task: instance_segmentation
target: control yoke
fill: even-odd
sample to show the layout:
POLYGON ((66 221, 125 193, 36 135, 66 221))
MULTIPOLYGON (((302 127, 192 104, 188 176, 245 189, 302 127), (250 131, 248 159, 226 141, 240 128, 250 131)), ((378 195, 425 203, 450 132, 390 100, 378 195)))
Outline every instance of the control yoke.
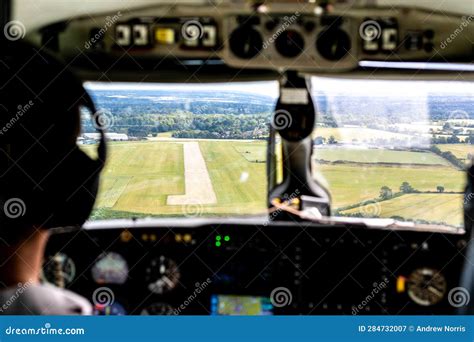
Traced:
MULTIPOLYGON (((280 81, 280 96, 271 120, 269 148, 268 154, 269 160, 268 175, 269 185, 268 206, 273 207, 274 200, 280 203, 285 202, 299 210, 315 208, 324 216, 330 216, 330 208, 331 198, 328 190, 313 178, 312 171, 312 164, 313 140, 311 135, 315 126, 316 118, 315 107, 305 78, 300 76, 295 71, 287 71, 280 81), (277 133, 281 139, 282 163, 282 182, 276 185, 276 145, 277 133)), ((297 219, 287 212, 276 212, 270 219, 279 220, 297 219)))

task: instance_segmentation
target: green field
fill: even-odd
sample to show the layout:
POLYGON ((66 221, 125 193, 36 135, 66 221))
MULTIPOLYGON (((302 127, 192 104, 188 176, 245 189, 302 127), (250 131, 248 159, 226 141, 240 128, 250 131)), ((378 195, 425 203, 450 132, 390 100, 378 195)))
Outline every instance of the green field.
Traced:
POLYGON ((360 214, 364 217, 374 213, 381 217, 388 218, 393 217, 414 218, 431 222, 435 221, 458 226, 462 225, 462 208, 463 196, 460 194, 408 194, 390 200, 376 203, 372 203, 365 206, 349 210, 343 212, 343 214, 360 214))
POLYGON ((448 151, 452 153, 459 159, 463 160, 467 160, 469 154, 474 155, 474 145, 464 144, 442 144, 438 145, 435 145, 442 151, 448 151))
POLYGON ((463 190, 464 182, 464 174, 460 171, 447 167, 440 168, 438 167, 414 168, 373 166, 341 165, 321 165, 317 170, 327 181, 331 190, 333 198, 333 203, 336 208, 376 198, 379 196, 381 186, 388 186, 395 192, 399 191, 399 188, 402 182, 407 181, 416 189, 422 191, 435 191, 438 185, 444 186, 446 192, 450 191, 459 192, 463 190))
MULTIPOLYGON (((380 215, 384 217, 397 216, 406 218, 459 223, 461 218, 460 212, 455 208, 463 202, 460 194, 435 194, 437 186, 443 186, 445 192, 462 192, 464 184, 464 174, 451 166, 443 159, 432 153, 384 150, 335 150, 325 149, 317 152, 321 159, 344 160, 345 164, 315 164, 314 172, 323 176, 329 185, 332 195, 334 209, 342 208, 378 198, 382 186, 389 186, 394 193, 399 191, 401 183, 407 181, 416 190, 433 193, 411 194, 379 203, 382 209, 380 215), (388 165, 370 164, 378 161, 388 165), (415 168, 408 164, 418 164, 415 168)), ((103 173, 100 194, 94 218, 106 218, 156 216, 183 216, 187 211, 180 205, 167 205, 167 196, 185 194, 183 146, 177 138, 159 141, 119 142, 110 144, 110 159, 103 173)), ((198 140, 217 199, 217 204, 200 206, 198 214, 212 215, 264 214, 266 200, 265 159, 266 141, 255 141, 198 140)), ((356 213, 366 209, 358 207, 341 213, 356 213)), ((95 146, 83 146, 90 154, 95 146)))
POLYGON ((315 158, 326 161, 334 162, 339 161, 343 161, 363 163, 395 163, 410 164, 439 165, 450 166, 450 163, 446 160, 432 153, 426 152, 397 151, 393 150, 375 149, 353 149, 341 148, 331 148, 317 149, 315 153, 315 158))
MULTIPOLYGON (((145 142, 119 142, 109 144, 109 160, 103 172, 98 202, 96 206, 95 218, 139 216, 146 215, 183 215, 190 212, 181 205, 172 206, 166 204, 168 195, 185 194, 183 149, 181 144, 177 142, 159 141, 147 141, 145 142)), ((265 142, 200 141, 200 146, 218 201, 216 205, 205 205, 192 209, 198 213, 217 214, 237 214, 260 213, 265 211, 265 194, 266 190, 265 173, 265 164, 247 161, 248 154, 243 152, 250 150, 254 155, 265 149, 265 142)), ((95 148, 91 146, 82 146, 90 155, 95 148)))

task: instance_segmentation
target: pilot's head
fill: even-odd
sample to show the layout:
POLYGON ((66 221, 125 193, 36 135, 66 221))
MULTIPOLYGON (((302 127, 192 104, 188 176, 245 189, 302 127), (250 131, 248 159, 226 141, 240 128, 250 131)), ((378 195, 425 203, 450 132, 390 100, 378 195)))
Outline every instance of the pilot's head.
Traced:
MULTIPOLYGON (((57 60, 43 48, 37 48, 29 44, 18 42, 1 42, 0 55, 0 237, 4 243, 9 244, 22 239, 33 231, 62 226, 81 226, 90 214, 96 197, 98 184, 98 175, 103 165, 103 160, 93 160, 76 147, 76 140, 80 132, 80 109, 85 107, 94 112, 92 101, 80 82, 66 66, 57 60)), ((102 138, 101 148, 105 149, 102 138)), ((100 159, 106 156, 102 153, 100 159)))

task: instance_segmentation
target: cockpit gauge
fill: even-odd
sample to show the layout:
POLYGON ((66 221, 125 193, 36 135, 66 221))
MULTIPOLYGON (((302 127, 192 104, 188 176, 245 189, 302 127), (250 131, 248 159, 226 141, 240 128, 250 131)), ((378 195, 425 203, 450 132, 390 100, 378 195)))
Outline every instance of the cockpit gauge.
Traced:
POLYGON ((99 284, 124 284, 127 279, 129 270, 128 265, 126 261, 120 254, 113 252, 107 252, 109 253, 104 253, 99 256, 97 261, 92 268, 92 276, 95 282, 99 284))
POLYGON ((423 306, 431 306, 436 304, 444 298, 447 290, 447 281, 443 274, 431 268, 419 268, 412 272, 407 281, 408 296, 417 304, 423 306))
POLYGON ((331 28, 326 29, 320 33, 317 40, 316 45, 317 50, 321 56, 328 60, 333 61, 341 60, 350 51, 351 47, 351 40, 348 34, 342 30, 338 28, 331 28))
POLYGON ((59 287, 63 288, 70 284, 73 280, 76 274, 76 267, 74 261, 65 254, 63 253, 57 253, 53 255, 46 258, 43 265, 42 276, 43 280, 59 287))
POLYGON ((140 314, 143 315, 167 315, 165 316, 173 315, 175 310, 173 307, 168 304, 159 302, 158 303, 154 303, 143 309, 140 314))
POLYGON ((158 294, 162 294, 170 291, 174 289, 177 285, 181 276, 178 266, 174 260, 161 256, 151 260, 150 264, 148 266, 145 270, 145 279, 148 284, 148 289, 153 293, 158 294))
POLYGON ((256 56, 261 50, 263 46, 263 40, 261 34, 256 30, 250 27, 241 27, 233 31, 231 35, 229 40, 230 48, 234 55, 240 58, 245 59, 250 59, 256 56))

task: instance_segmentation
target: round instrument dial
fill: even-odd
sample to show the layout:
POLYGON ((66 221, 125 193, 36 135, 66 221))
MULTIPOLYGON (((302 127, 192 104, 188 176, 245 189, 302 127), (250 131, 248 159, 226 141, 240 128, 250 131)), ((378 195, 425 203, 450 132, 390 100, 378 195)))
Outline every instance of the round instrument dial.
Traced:
POLYGON ((419 268, 411 273, 407 281, 408 295, 416 304, 423 306, 431 306, 436 304, 444 298, 447 290, 447 284, 446 279, 443 274, 442 274, 436 270, 429 268, 419 268))
POLYGON ((56 253, 55 255, 49 256, 45 259, 43 266, 42 275, 43 280, 59 287, 63 288, 70 284, 73 280, 76 274, 76 267, 74 261, 65 254, 63 253, 56 253))
POLYGON ((174 289, 177 285, 181 276, 179 269, 175 261, 174 260, 161 256, 156 258, 152 259, 149 265, 145 270, 145 278, 148 284, 148 289, 152 292, 156 294, 162 294, 170 291, 174 289))
POLYGON ((99 256, 97 261, 92 268, 92 276, 95 282, 99 284, 124 284, 127 279, 129 271, 128 265, 126 261, 120 254, 113 252, 107 252, 109 253, 104 253, 99 256))
POLYGON ((283 56, 291 58, 291 57, 295 57, 302 53, 305 45, 304 40, 300 33, 296 31, 292 30, 287 30, 282 33, 275 41, 275 47, 278 52, 283 56))
POLYGON ((345 32, 337 28, 331 28, 325 30, 320 33, 317 40, 316 45, 317 50, 321 56, 328 60, 335 61, 342 59, 350 51, 351 47, 351 41, 349 35, 345 32))
POLYGON ((263 46, 263 41, 260 33, 256 30, 252 28, 248 27, 242 27, 236 29, 231 35, 229 41, 230 48, 234 55, 240 58, 245 59, 250 59, 254 57, 259 53, 263 46))

